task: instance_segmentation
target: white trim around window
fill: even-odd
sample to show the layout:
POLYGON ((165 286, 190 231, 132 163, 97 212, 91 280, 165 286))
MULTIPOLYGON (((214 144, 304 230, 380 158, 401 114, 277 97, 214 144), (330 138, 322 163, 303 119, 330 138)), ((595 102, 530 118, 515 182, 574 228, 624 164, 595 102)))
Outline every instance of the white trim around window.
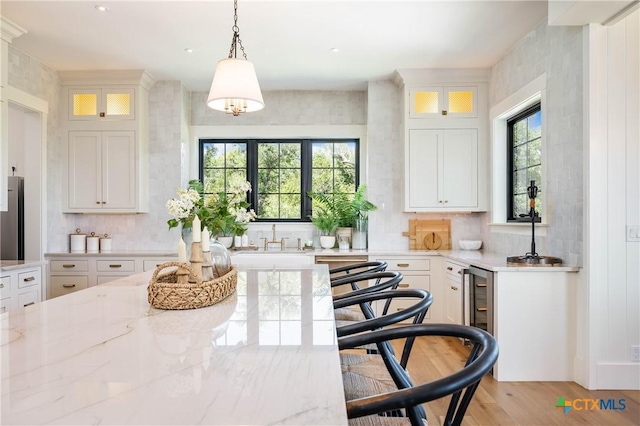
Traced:
MULTIPOLYGON (((490 117, 492 156, 492 202, 490 230, 494 233, 520 234, 521 235, 530 234, 530 224, 522 223, 508 223, 506 219, 507 180, 507 120, 535 103, 541 103, 542 126, 542 177, 544 183, 547 179, 546 166, 546 151, 545 147, 547 127, 546 116, 546 73, 538 77, 490 109, 490 117)), ((541 236, 546 235, 546 225, 548 221, 546 203, 548 198, 544 196, 541 211, 542 223, 536 225, 537 234, 541 236)))

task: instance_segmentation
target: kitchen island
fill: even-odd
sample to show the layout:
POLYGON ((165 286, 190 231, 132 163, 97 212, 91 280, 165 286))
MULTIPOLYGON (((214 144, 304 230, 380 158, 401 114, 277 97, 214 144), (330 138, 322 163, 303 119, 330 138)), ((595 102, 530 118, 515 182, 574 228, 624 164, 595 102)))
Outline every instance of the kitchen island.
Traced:
POLYGON ((2 377, 1 398, 1 424, 146 424, 161 425, 220 424, 347 424, 329 281, 326 265, 289 268, 239 269, 237 291, 216 305, 195 310, 167 311, 152 308, 147 301, 147 286, 151 271, 79 291, 0 316, 2 377))

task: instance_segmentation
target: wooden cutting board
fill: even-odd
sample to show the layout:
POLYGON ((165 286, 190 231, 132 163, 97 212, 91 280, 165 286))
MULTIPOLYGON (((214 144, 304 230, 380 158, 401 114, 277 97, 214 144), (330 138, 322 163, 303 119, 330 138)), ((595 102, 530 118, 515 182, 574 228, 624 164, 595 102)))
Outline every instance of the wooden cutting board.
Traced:
POLYGON ((402 235, 409 237, 409 250, 447 250, 451 249, 451 244, 450 219, 409 219, 409 232, 403 232, 402 235))

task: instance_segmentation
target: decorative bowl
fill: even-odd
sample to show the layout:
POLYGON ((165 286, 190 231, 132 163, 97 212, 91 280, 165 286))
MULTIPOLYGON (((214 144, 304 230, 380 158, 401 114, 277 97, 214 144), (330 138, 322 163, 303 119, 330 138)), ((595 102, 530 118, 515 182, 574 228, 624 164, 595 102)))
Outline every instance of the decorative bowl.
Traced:
POLYGON ((480 240, 459 240, 459 244, 462 250, 479 250, 482 245, 482 241, 480 240))

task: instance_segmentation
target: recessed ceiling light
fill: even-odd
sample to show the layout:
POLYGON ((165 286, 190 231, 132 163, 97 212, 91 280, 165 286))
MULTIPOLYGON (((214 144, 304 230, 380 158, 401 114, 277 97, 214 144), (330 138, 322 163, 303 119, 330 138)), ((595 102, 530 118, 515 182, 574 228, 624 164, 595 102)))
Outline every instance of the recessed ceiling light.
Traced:
POLYGON ((184 51, 189 54, 193 53, 194 51, 193 49, 189 48, 185 48, 184 51))
POLYGON ((105 12, 109 9, 105 6, 101 5, 97 5, 96 4, 95 9, 101 12, 105 12))
POLYGON ((340 49, 336 47, 334 47, 330 49, 331 54, 332 53, 336 53, 340 51, 340 49))

